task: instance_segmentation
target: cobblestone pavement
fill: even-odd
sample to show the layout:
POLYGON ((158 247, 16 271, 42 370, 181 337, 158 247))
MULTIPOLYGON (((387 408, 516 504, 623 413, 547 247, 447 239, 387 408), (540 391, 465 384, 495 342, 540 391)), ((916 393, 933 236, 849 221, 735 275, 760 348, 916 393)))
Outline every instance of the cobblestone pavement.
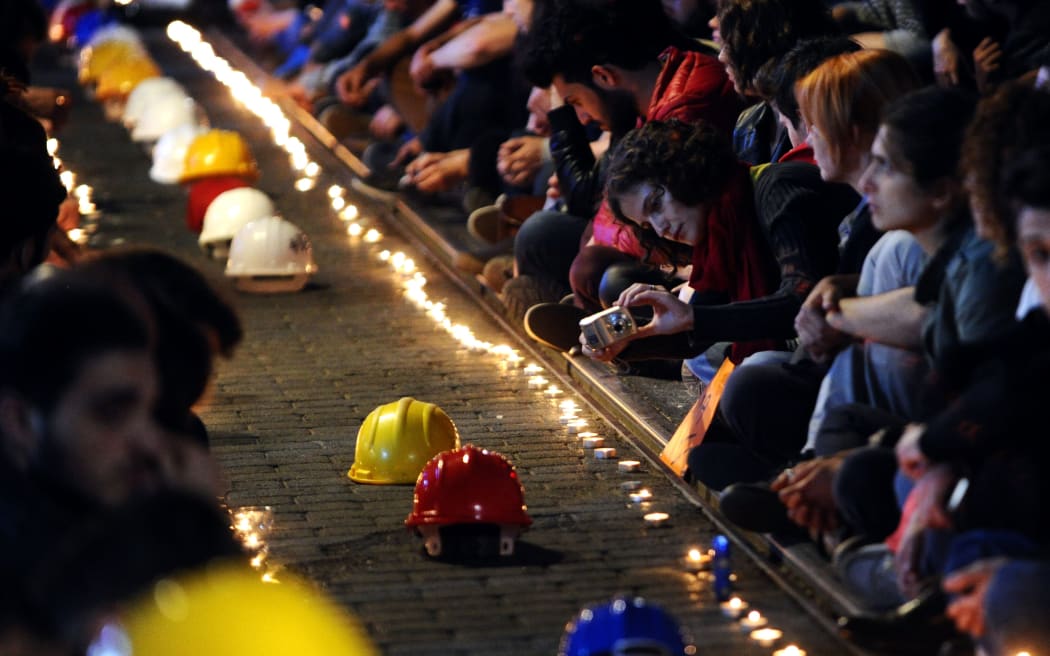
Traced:
MULTIPOLYGON (((229 476, 228 505, 271 505, 277 514, 270 544, 273 560, 316 581, 361 618, 386 655, 554 654, 566 621, 582 606, 620 592, 640 594, 671 609, 693 633, 702 654, 770 654, 774 649, 760 648, 723 615, 713 599, 709 577, 687 574, 682 560, 689 547, 709 545, 715 529, 663 474, 646 465, 640 474, 619 474, 615 462, 596 461, 559 423, 557 406, 490 355, 467 352, 406 299, 396 275, 376 258, 379 251, 404 249, 393 230, 376 223, 386 236, 378 245, 349 237, 327 204, 326 189, 333 182, 348 186, 347 174, 300 133, 326 171, 314 191, 296 193, 286 154, 275 148, 257 120, 235 107, 223 89, 157 38, 151 47, 168 75, 178 78, 205 107, 214 127, 238 129, 248 138, 264 172, 258 186, 271 195, 282 213, 310 234, 321 271, 309 289, 295 295, 235 297, 246 327, 246 339, 233 361, 223 363, 202 415, 212 434, 213 449, 229 476), (519 544, 517 555, 496 566, 435 562, 422 555, 421 543, 402 526, 412 502, 412 486, 363 486, 347 480, 358 427, 369 411, 406 394, 438 404, 455 420, 464 441, 500 451, 518 466, 534 525, 519 544), (655 495, 650 509, 671 513, 670 528, 648 529, 620 486, 627 479, 642 481, 655 495)), ((165 247, 191 261, 222 286, 221 266, 205 258, 183 226, 184 191, 148 181, 149 158, 117 124, 105 122, 100 108, 81 97, 62 140, 61 154, 92 187, 105 217, 92 243, 99 246, 121 241, 165 247)), ((784 631, 786 639, 817 655, 846 652, 742 555, 734 560, 739 594, 784 631)), ((451 319, 469 324, 481 339, 497 342, 508 340, 454 285, 433 273, 418 254, 411 253, 428 276, 429 297, 446 302, 451 319)), ((591 417, 592 428, 627 456, 632 448, 612 428, 591 417)))

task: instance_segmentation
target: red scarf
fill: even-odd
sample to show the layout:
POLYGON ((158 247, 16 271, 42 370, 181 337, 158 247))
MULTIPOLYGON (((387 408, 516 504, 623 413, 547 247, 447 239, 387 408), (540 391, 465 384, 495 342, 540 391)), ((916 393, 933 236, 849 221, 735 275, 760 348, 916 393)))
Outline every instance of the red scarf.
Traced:
MULTIPOLYGON (((706 217, 706 234, 702 242, 694 246, 689 284, 698 293, 712 292, 726 294, 731 302, 746 301, 768 296, 776 287, 775 264, 758 223, 751 181, 747 165, 739 163, 726 188, 706 217)), ((731 353, 732 360, 737 363, 751 353, 776 348, 777 344, 771 340, 734 343, 731 353)))

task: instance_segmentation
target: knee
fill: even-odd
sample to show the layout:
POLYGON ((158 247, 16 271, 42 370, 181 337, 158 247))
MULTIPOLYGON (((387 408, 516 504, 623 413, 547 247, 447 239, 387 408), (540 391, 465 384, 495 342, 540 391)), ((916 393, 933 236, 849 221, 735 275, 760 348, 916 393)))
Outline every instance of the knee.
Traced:
POLYGON ((603 306, 607 307, 615 304, 621 294, 634 283, 661 284, 665 282, 664 276, 658 268, 646 265, 639 262, 623 262, 613 264, 604 270, 599 285, 599 296, 603 306))

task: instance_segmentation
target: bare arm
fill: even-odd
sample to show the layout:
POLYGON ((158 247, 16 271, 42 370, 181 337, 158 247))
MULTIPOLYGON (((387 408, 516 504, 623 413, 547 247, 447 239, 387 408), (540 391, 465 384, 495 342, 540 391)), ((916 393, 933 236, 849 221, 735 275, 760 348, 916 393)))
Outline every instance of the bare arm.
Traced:
POLYGON ((360 64, 370 76, 386 70, 404 55, 438 33, 455 19, 458 13, 458 7, 455 0, 438 0, 410 25, 383 42, 369 55, 360 64))
POLYGON ((430 53, 431 60, 436 69, 463 69, 481 66, 512 52, 517 32, 516 24, 509 15, 500 13, 487 15, 430 53))
POLYGON ((915 349, 921 347, 922 324, 928 310, 914 300, 914 287, 908 287, 878 295, 841 299, 837 311, 831 311, 826 315, 827 321, 834 328, 858 337, 904 348, 915 349))

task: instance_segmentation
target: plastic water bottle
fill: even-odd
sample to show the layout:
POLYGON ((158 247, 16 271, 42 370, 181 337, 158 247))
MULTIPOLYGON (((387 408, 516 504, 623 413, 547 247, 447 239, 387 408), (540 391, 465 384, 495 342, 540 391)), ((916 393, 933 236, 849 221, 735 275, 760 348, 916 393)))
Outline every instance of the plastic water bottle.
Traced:
POLYGON ((726 536, 718 535, 713 539, 712 546, 714 553, 712 565, 714 580, 714 592, 717 601, 721 602, 729 600, 732 590, 731 574, 732 574, 730 542, 726 536))

